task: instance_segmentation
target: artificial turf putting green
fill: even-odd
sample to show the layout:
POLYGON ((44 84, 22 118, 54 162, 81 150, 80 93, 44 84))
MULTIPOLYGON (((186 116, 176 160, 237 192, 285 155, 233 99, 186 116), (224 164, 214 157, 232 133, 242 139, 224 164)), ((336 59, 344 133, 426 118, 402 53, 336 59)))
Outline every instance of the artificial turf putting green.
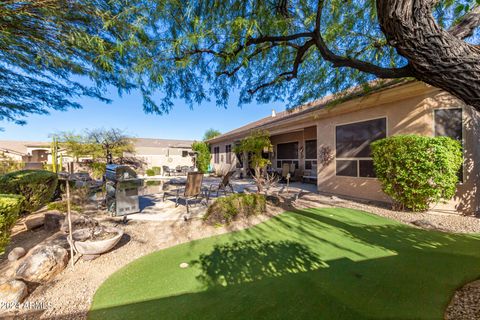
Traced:
POLYGON ((246 230, 195 241, 159 251, 136 260, 108 278, 96 292, 88 319, 353 319, 442 319, 444 311, 456 288, 480 276, 480 235, 450 234, 416 229, 389 219, 351 209, 321 208, 284 213, 266 222, 246 230), (190 267, 183 269, 178 266, 183 262, 188 262, 190 267))

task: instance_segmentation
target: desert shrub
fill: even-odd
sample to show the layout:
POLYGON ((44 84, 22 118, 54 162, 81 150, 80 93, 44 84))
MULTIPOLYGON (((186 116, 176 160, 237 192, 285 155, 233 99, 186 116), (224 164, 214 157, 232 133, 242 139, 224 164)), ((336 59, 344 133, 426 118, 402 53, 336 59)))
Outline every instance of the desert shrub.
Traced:
POLYGON ((447 137, 429 137, 413 135, 399 135, 376 141, 371 145, 376 175, 382 184, 383 191, 394 200, 394 209, 400 210, 407 209, 414 211, 423 211, 428 210, 431 204, 452 198, 455 193, 458 180, 458 173, 463 161, 461 146, 459 142, 447 137))
POLYGON ((146 175, 149 176, 155 176, 155 171, 152 169, 147 169, 146 171, 146 175))
POLYGON ((91 171, 91 176, 95 179, 102 179, 106 172, 106 163, 100 162, 91 162, 93 163, 89 163, 88 165, 91 171))
POLYGON ((7 194, 17 194, 25 197, 21 211, 24 212, 32 212, 40 208, 52 200, 58 183, 58 179, 56 174, 52 172, 40 170, 22 170, 6 174, 0 177, 0 193, 7 194))
MULTIPOLYGON (((49 203, 47 206, 48 210, 55 210, 63 213, 67 213, 67 201, 63 200, 62 201, 58 201, 49 203)), ((71 203, 71 211, 75 211, 80 213, 83 211, 81 206, 77 204, 73 203, 71 203)))
POLYGON ((258 194, 232 194, 232 195, 218 199, 208 208, 207 212, 203 218, 203 220, 210 224, 228 224, 234 220, 260 214, 266 212, 266 199, 264 195, 258 194))
POLYGON ((4 174, 16 171, 21 170, 24 168, 24 163, 15 161, 7 156, 5 156, 3 152, 0 152, 0 174, 4 174))
POLYGON ((0 194, 0 254, 3 254, 6 247, 9 241, 10 237, 10 231, 13 226, 18 218, 22 205, 23 201, 25 200, 23 196, 19 195, 9 194, 0 194))
POLYGON ((192 145, 192 150, 196 152, 197 152, 196 161, 196 165, 200 173, 207 173, 209 168, 211 157, 209 145, 205 142, 201 141, 199 142, 194 142, 192 145))

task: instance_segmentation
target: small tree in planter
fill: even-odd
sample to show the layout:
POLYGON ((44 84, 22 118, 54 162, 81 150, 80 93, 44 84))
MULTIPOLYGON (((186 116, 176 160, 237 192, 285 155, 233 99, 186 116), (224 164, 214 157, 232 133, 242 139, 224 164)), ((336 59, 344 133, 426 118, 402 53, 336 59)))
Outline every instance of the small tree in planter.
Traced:
POLYGON ((270 134, 266 131, 258 130, 256 131, 252 131, 250 135, 241 140, 240 144, 235 147, 235 153, 247 153, 251 154, 251 165, 254 170, 254 179, 259 193, 263 191, 263 188, 265 184, 265 170, 266 166, 270 164, 270 160, 262 157, 262 152, 270 152, 273 147, 270 140, 270 134))
POLYGON ((448 137, 430 137, 411 135, 398 135, 376 141, 371 144, 374 165, 376 174, 383 187, 383 191, 394 200, 394 209, 399 210, 408 209, 414 211, 423 211, 428 210, 431 204, 442 200, 451 199, 455 194, 459 171, 463 161, 461 146, 459 142, 448 137))

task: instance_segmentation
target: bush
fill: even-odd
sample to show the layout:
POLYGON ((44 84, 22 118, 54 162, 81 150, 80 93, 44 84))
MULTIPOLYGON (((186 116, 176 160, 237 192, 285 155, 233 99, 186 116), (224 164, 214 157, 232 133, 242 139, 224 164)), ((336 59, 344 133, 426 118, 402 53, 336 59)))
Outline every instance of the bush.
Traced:
POLYGON ((40 170, 24 170, 10 173, 0 177, 0 193, 7 194, 17 194, 25 197, 21 211, 24 212, 32 212, 40 208, 52 200, 57 186, 58 180, 57 175, 52 172, 40 170))
POLYGON ((161 167, 157 167, 155 166, 151 168, 154 172, 155 175, 161 175, 162 171, 161 167))
POLYGON ((194 142, 192 145, 192 150, 196 152, 197 152, 196 159, 196 165, 198 169, 199 172, 203 173, 207 173, 209 168, 211 157, 210 150, 208 144, 204 142, 194 142))
POLYGON ((102 179, 106 172, 106 163, 98 162, 93 162, 88 165, 91 171, 91 176, 95 179, 102 179))
POLYGON ((10 231, 17 219, 19 215, 22 205, 24 201, 24 197, 20 195, 4 194, 0 194, 0 254, 3 254, 6 247, 9 241, 10 237, 10 231))
POLYGON ((376 141, 371 145, 376 175, 382 184, 383 191, 394 200, 394 209, 401 210, 406 208, 415 211, 423 211, 428 210, 431 204, 443 200, 451 199, 455 194, 459 171, 463 161, 461 146, 459 142, 447 137, 430 137, 411 135, 399 135, 376 141))
POLYGON ((147 169, 146 171, 146 175, 149 176, 155 176, 155 171, 152 169, 147 169))
MULTIPOLYGON (((67 201, 63 201, 62 199, 62 201, 52 202, 47 205, 48 210, 55 210, 63 213, 67 213, 67 201)), ((82 213, 83 211, 82 207, 80 205, 73 203, 71 203, 71 211, 76 211, 74 212, 82 213)))
POLYGON ((207 212, 202 219, 210 224, 228 224, 234 220, 239 218, 243 218, 267 212, 266 211, 266 199, 264 195, 258 194, 232 194, 232 195, 218 199, 208 208, 207 212))

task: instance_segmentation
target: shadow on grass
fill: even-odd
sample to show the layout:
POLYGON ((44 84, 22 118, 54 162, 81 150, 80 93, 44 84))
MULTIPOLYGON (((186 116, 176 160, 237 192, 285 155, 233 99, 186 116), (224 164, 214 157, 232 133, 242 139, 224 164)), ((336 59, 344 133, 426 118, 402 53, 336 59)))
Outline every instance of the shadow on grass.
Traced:
POLYGON ((282 241, 276 242, 261 240, 246 240, 214 246, 213 250, 209 253, 200 255, 199 259, 191 262, 194 265, 198 265, 203 273, 196 278, 208 288, 233 285, 257 281, 267 278, 280 277, 287 274, 311 271, 326 266, 308 247, 302 244, 290 241, 282 241))
MULTIPOLYGON (((139 288, 132 288, 118 283, 118 291, 112 290, 113 296, 102 296, 103 301, 95 304, 89 314, 89 319, 347 319, 440 319, 455 289, 464 283, 476 279, 480 274, 479 236, 459 235, 416 229, 373 216, 364 219, 357 210, 343 210, 344 217, 333 209, 322 209, 321 214, 312 210, 298 210, 272 219, 270 223, 228 236, 229 242, 213 244, 207 252, 199 252, 198 257, 190 264, 197 270, 196 279, 202 288, 191 292, 180 291, 178 295, 161 296, 162 288, 146 283, 134 282, 139 288), (115 300, 116 293, 122 299, 128 298, 128 303, 120 303, 115 300), (136 297, 131 290, 140 288, 141 297, 136 297), (349 214, 356 215, 359 219, 349 219, 349 214), (334 237, 327 237, 333 230, 337 233, 334 237), (333 246, 334 241, 344 242, 333 246)), ((130 275, 141 281, 141 275, 135 275, 131 269, 130 275)), ((155 272, 155 265, 142 271, 155 272)), ((171 279, 180 283, 182 279, 171 279)))

